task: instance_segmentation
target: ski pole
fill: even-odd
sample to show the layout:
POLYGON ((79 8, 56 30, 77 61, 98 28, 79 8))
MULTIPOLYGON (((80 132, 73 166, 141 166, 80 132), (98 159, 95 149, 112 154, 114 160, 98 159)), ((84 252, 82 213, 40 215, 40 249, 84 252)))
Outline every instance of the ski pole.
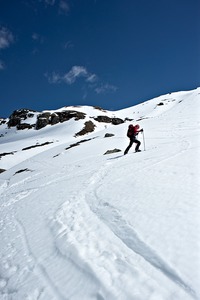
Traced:
POLYGON ((142 131, 143 135, 143 140, 144 148, 144 152, 146 149, 145 144, 144 131, 145 130, 142 131))

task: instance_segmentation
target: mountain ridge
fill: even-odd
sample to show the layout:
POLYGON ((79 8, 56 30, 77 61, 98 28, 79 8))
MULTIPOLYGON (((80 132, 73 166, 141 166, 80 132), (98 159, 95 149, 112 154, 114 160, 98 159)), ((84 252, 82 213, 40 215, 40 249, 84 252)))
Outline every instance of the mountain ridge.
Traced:
MULTIPOLYGON (((13 155, 17 157, 18 151, 14 148, 8 146, 9 144, 5 147, 7 142, 22 139, 20 151, 24 151, 24 148, 30 148, 42 145, 52 147, 54 143, 60 143, 56 137, 60 130, 65 133, 66 139, 66 143, 69 143, 68 148, 77 139, 81 139, 85 136, 89 136, 92 134, 98 134, 98 132, 105 131, 104 136, 108 130, 113 131, 113 126, 122 126, 126 128, 130 122, 135 123, 140 123, 165 113, 170 110, 175 106, 181 104, 183 99, 187 99, 194 94, 199 95, 200 88, 192 91, 174 93, 160 96, 137 105, 117 111, 108 111, 99 107, 87 106, 69 106, 54 110, 47 110, 40 112, 28 109, 20 109, 13 112, 9 118, 3 120, 0 124, 0 142, 1 148, 5 150, 0 150, 0 156, 1 160, 6 160, 6 155, 13 155), (47 140, 46 135, 51 136, 51 130, 53 134, 52 138, 47 140), (26 140, 31 138, 30 143, 26 140)), ((3 165, 1 169, 6 169, 3 165)))

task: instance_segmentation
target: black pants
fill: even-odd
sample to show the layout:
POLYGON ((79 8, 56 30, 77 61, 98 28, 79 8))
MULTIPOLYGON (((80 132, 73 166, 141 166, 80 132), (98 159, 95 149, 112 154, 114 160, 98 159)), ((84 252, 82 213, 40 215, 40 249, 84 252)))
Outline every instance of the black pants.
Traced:
POLYGON ((141 142, 138 140, 137 140, 135 136, 131 137, 130 138, 130 142, 124 153, 125 154, 127 154, 131 147, 132 147, 133 143, 136 143, 135 151, 137 152, 139 149, 141 142))

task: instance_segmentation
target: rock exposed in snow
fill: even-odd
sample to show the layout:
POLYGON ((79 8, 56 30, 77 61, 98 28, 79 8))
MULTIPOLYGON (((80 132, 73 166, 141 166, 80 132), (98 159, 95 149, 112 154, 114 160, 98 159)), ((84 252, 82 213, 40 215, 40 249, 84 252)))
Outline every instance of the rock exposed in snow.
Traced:
POLYGON ((86 121, 84 124, 84 128, 80 131, 78 133, 77 132, 75 136, 81 136, 86 134, 89 133, 93 132, 96 126, 92 121, 86 121))
POLYGON ((106 133, 104 137, 106 138, 109 137, 113 137, 115 135, 112 133, 106 133))
POLYGON ((104 154, 104 155, 111 154, 119 152, 121 152, 121 150, 116 148, 115 149, 109 150, 107 150, 104 154))
POLYGON ((106 123, 112 123, 114 125, 118 125, 124 123, 124 122, 121 118, 117 118, 115 117, 111 118, 107 116, 99 116, 95 118, 96 121, 106 123))
MULTIPOLYGON (((93 119, 98 122, 105 123, 110 123, 114 125, 119 125, 125 122, 120 118, 114 117, 110 117, 106 115, 102 115, 95 117, 91 116, 87 116, 85 112, 74 110, 66 109, 58 111, 51 111, 37 112, 32 110, 26 109, 20 109, 14 111, 10 116, 7 122, 8 128, 14 127, 18 130, 30 129, 35 128, 33 129, 39 130, 49 125, 54 125, 60 123, 66 122, 73 118, 76 121, 83 119, 87 117, 93 119)), ((76 135, 82 135, 93 131, 92 126, 96 127, 93 125, 91 120, 90 122, 86 124, 87 129, 86 127, 76 135)), ((106 113, 108 112, 98 107, 94 107, 95 110, 99 110, 102 112, 106 113)), ((6 119, 0 119, 0 125, 6 123, 6 119)))

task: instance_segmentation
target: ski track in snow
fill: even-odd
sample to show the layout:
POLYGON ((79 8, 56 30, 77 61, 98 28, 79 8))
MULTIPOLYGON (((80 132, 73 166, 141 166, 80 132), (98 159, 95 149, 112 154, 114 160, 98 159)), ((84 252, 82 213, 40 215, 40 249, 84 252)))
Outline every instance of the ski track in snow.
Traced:
MULTIPOLYGON (((56 175, 59 177, 55 180, 55 173, 51 176, 43 176, 39 182, 37 178, 29 177, 24 180, 20 180, 16 183, 5 184, 2 185, 2 188, 7 188, 5 196, 5 200, 1 208, 1 212, 8 208, 9 212, 4 221, 0 222, 0 231, 1 233, 1 228, 8 231, 8 227, 10 226, 12 231, 17 231, 22 245, 24 256, 26 256, 24 268, 21 266, 19 271, 15 266, 11 266, 7 271, 6 275, 0 270, 0 298, 6 299, 19 300, 23 299, 38 300, 43 297, 44 292, 52 296, 44 296, 47 299, 57 299, 62 300, 73 299, 77 300, 81 298, 88 299, 81 296, 84 295, 84 291, 80 292, 76 291, 79 296, 73 296, 74 291, 69 292, 67 293, 72 295, 69 298, 62 293, 62 286, 57 286, 51 278, 54 278, 54 274, 52 275, 49 271, 48 264, 46 270, 46 262, 41 260, 31 249, 30 243, 31 237, 26 232, 26 227, 21 220, 15 217, 15 213, 13 210, 13 206, 19 201, 28 197, 30 193, 36 191, 41 188, 48 188, 48 187, 61 182, 65 183, 68 176, 65 174, 66 170, 64 166, 63 170, 56 175), (31 281, 39 281, 38 288, 30 289, 26 298, 23 293, 23 288, 21 288, 23 297, 21 298, 18 293, 19 291, 18 284, 14 284, 12 289, 7 286, 7 282, 14 282, 14 278, 19 278, 18 281, 25 281, 23 273, 28 273, 31 281), (25 190, 18 191, 23 187, 25 181, 30 185, 38 186, 39 189, 29 188, 27 194, 25 190), (14 196, 8 200, 6 194, 10 194, 14 196)), ((90 290, 94 290, 94 294, 89 299, 103 300, 104 298, 101 294, 101 287, 92 270, 80 261, 74 260, 64 251, 62 251, 63 245, 59 243, 59 236, 55 241, 55 256, 57 256, 59 261, 62 261, 62 265, 66 265, 66 269, 72 270, 72 264, 77 272, 81 274, 85 279, 81 278, 81 282, 85 283, 84 287, 91 286, 90 281, 93 285, 90 290)), ((69 281, 69 282, 78 280, 75 275, 70 278, 65 274, 69 281)), ((16 240, 13 243, 13 249, 17 249, 16 240)), ((62 192, 58 194, 63 197, 62 192)), ((55 227, 53 225, 53 231, 55 231, 55 227)), ((77 287, 79 283, 73 285, 77 287)), ((111 293, 107 292, 107 296, 111 293)), ((12 258, 11 254, 8 255, 12 258)))
MULTIPOLYGON (((35 255, 32 252, 29 243, 25 228, 22 222, 16 219, 16 223, 18 226, 19 230, 21 234, 21 237, 24 248, 28 256, 29 260, 33 261, 33 272, 36 273, 36 276, 44 281, 45 284, 51 292, 51 293, 55 299, 62 300, 66 300, 66 299, 61 293, 58 288, 54 285, 54 283, 49 276, 47 270, 46 272, 45 268, 35 255)), ((40 294, 42 292, 41 290, 40 294)))
MULTIPOLYGON (((122 159, 126 159, 126 156, 117 156, 116 158, 108 159, 102 167, 87 179, 85 184, 86 188, 83 191, 76 194, 60 208, 56 215, 54 222, 58 224, 57 240, 67 240, 67 246, 63 251, 63 243, 58 243, 61 252, 70 253, 74 261, 79 261, 79 264, 91 265, 94 269, 94 274, 102 273, 101 269, 104 264, 108 267, 104 272, 104 279, 101 278, 103 286, 107 289, 111 286, 112 298, 118 297, 118 288, 121 284, 117 280, 119 277, 124 283, 127 274, 122 278, 121 272, 118 268, 116 261, 123 260, 115 248, 109 251, 104 256, 104 263, 100 258, 103 251, 102 247, 100 243, 101 237, 94 237, 94 232, 90 228, 88 218, 92 218, 90 215, 90 211, 102 222, 106 225, 106 227, 132 251, 141 257, 158 271, 168 278, 171 282, 179 287, 194 299, 198 299, 195 292, 181 277, 158 253, 142 240, 134 229, 123 218, 118 210, 109 203, 98 197, 98 188, 103 185, 106 178, 112 171, 112 168, 118 168, 117 164, 122 159), (112 268, 115 268, 115 274, 115 278, 112 277, 112 268), (93 259, 96 258, 94 265, 87 260, 93 259), (112 262, 112 267, 109 268, 110 262, 112 262), (80 248, 84 249, 80 254, 80 248), (105 256, 109 258, 107 262, 105 256), (115 259, 112 257, 115 253, 115 259), (89 207, 85 204, 87 203, 89 207)), ((141 168, 136 168, 136 172, 142 172, 147 169, 163 163, 172 159, 182 154, 190 148, 190 144, 187 140, 181 139, 170 154, 164 155, 161 154, 159 159, 154 162, 154 158, 146 160, 145 165, 141 168)), ((130 274, 136 272, 124 260, 123 262, 130 274)), ((131 299, 132 295, 122 294, 127 299, 131 299)), ((96 232, 99 232, 97 227, 96 232)), ((104 226, 102 224, 98 226, 104 226)))
POLYGON ((104 243, 102 243, 102 237, 99 239, 96 238, 96 232, 88 219, 88 214, 91 215, 87 204, 82 203, 82 197, 79 192, 78 195, 71 196, 71 199, 64 203, 57 212, 51 223, 52 230, 55 240, 56 247, 58 251, 65 259, 69 259, 86 273, 97 282, 100 280, 104 291, 103 293, 98 292, 94 298, 98 300, 115 299, 118 293, 115 289, 115 287, 111 287, 113 283, 112 274, 109 269, 110 262, 108 261, 115 259, 115 256, 108 251, 107 254, 104 248, 104 243), (103 280, 97 277, 96 273, 103 273, 103 280), (105 255, 105 257, 100 258, 103 251, 105 255), (86 257, 89 257, 92 261, 87 261, 86 257), (108 264, 104 264, 106 260, 108 264), (91 266, 91 262, 95 264, 91 266), (103 294, 107 294, 104 298, 103 294))
MULTIPOLYGON (((101 170, 98 174, 94 175, 88 188, 85 198, 87 199, 87 194, 89 195, 89 199, 93 198, 93 201, 88 201, 90 208, 111 230, 118 238, 122 240, 124 244, 136 253, 143 257, 146 261, 159 270, 171 280, 185 290, 189 294, 194 298, 197 299, 194 291, 177 273, 174 269, 167 264, 167 262, 162 259, 156 251, 149 246, 143 241, 142 241, 138 235, 134 230, 122 217, 117 209, 98 197, 97 192, 99 186, 103 185, 103 182, 108 173, 112 172, 112 168, 107 168, 101 170), (96 184, 96 190, 94 187, 96 184), (91 194, 93 195, 91 198, 91 194)), ((160 163, 171 158, 172 157, 167 158, 163 159, 158 163, 160 163)), ((183 149, 184 152, 187 149, 183 149)), ((175 155, 179 155, 179 153, 175 155)))
MULTIPOLYGON (((158 253, 142 240, 131 226, 125 221, 116 208, 98 197, 98 189, 103 185, 106 178, 112 170, 112 168, 118 168, 117 164, 118 160, 112 161, 108 159, 104 166, 103 166, 87 180, 85 184, 86 188, 74 195, 71 199, 64 203, 62 207, 57 211, 53 226, 57 241, 57 246, 60 252, 67 253, 72 257, 72 260, 88 269, 90 265, 93 269, 92 273, 97 274, 97 276, 103 272, 102 284, 106 290, 110 290, 113 299, 118 298, 120 282, 125 282, 127 274, 134 276, 138 272, 129 265, 114 246, 105 252, 105 245, 101 245, 101 241, 102 237, 98 236, 99 229, 97 226, 96 230, 90 228, 90 218, 98 218, 100 222, 99 227, 101 226, 103 231, 103 224, 127 247, 132 251, 143 259, 169 279, 172 283, 176 285, 184 291, 194 299, 197 299, 195 292, 181 277, 158 253), (126 274, 122 275, 120 267, 119 268, 120 260, 126 269, 126 274), (114 278, 112 275, 113 273, 117 274, 114 278), (63 241, 67 241, 64 247, 63 241), (101 254, 104 253, 102 261, 101 254)), ((175 157, 188 149, 189 143, 183 142, 180 147, 180 151, 173 153, 169 156, 160 159, 159 162, 148 162, 144 168, 150 168, 153 166, 175 157)), ((140 299, 124 292, 119 296, 126 299, 140 299)), ((131 290, 130 289, 127 282, 127 290, 131 290)), ((91 226, 95 223, 91 221, 91 226)))

